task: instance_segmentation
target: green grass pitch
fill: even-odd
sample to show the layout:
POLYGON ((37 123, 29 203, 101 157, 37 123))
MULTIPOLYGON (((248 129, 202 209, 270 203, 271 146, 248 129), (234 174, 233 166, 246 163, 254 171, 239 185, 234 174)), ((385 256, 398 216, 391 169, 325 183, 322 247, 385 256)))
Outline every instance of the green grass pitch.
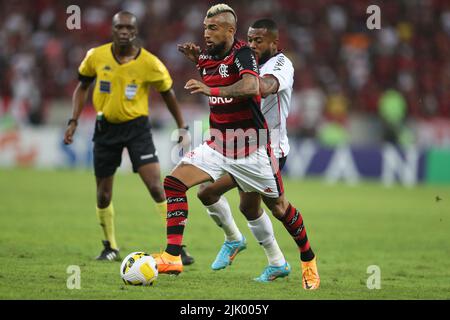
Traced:
MULTIPOLYGON (((239 227, 248 240, 248 249, 240 253, 229 268, 215 272, 209 268, 223 241, 223 234, 210 218, 196 197, 196 187, 189 191, 189 219, 185 232, 185 243, 197 261, 177 277, 160 275, 154 287, 135 287, 123 285, 119 275, 119 263, 98 262, 93 259, 100 252, 102 232, 95 215, 95 179, 91 171, 37 171, 25 169, 0 169, 0 299, 272 299, 295 300, 318 299, 450 299, 450 188, 446 186, 420 186, 413 188, 394 187, 386 188, 377 183, 368 182, 352 187, 341 184, 330 186, 319 180, 285 180, 286 195, 302 211, 311 244, 317 255, 322 288, 314 292, 306 292, 301 287, 301 274, 296 246, 281 224, 272 217, 276 236, 283 252, 294 269, 289 277, 267 284, 256 283, 252 279, 260 273, 267 263, 263 250, 255 241, 238 209, 238 198, 236 190, 227 194, 239 227), (67 289, 67 268, 72 265, 80 266, 81 289, 67 289), (370 275, 366 270, 373 264, 381 269, 381 288, 369 290, 366 284, 370 275)), ((157 252, 165 248, 165 228, 161 219, 156 213, 153 202, 137 175, 120 173, 115 178, 114 203, 116 211, 116 233, 122 257, 133 251, 157 252)))

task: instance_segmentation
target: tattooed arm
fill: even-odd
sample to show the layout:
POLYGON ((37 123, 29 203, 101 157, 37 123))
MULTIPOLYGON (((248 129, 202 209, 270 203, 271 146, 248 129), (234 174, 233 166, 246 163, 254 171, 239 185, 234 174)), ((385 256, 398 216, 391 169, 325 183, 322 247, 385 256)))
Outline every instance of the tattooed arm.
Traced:
POLYGON ((255 75, 247 73, 242 74, 242 79, 231 85, 227 86, 214 88, 210 88, 200 81, 194 79, 190 79, 185 85, 185 89, 191 90, 191 94, 200 93, 209 96, 232 97, 250 97, 259 95, 259 90, 260 90, 258 78, 255 75), (217 89, 215 93, 214 89, 217 89))
POLYGON ((275 76, 271 75, 266 75, 262 77, 259 77, 259 82, 260 92, 262 97, 265 98, 271 94, 273 94, 277 93, 279 88, 279 84, 278 80, 275 76))

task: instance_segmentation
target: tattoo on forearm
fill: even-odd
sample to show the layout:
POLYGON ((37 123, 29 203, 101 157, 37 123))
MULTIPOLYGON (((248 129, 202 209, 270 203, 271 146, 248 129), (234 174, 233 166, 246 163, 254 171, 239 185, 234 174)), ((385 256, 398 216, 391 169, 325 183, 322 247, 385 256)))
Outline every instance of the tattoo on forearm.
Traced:
POLYGON ((277 80, 274 77, 270 76, 269 77, 265 77, 261 78, 260 79, 261 92, 263 96, 266 96, 277 92, 278 88, 279 85, 277 80))
POLYGON ((223 87, 220 88, 220 96, 227 97, 240 97, 253 96, 257 95, 259 90, 257 78, 253 76, 244 76, 241 80, 229 86, 223 87))

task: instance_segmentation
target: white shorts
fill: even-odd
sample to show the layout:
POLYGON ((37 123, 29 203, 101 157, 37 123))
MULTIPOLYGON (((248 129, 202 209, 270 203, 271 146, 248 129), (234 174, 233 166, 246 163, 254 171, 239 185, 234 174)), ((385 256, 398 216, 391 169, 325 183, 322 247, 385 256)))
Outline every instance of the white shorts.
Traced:
POLYGON ((208 174, 215 180, 228 173, 232 176, 242 191, 247 192, 257 192, 268 197, 277 198, 283 194, 283 185, 280 172, 278 168, 278 163, 274 164, 275 157, 269 157, 269 152, 265 146, 261 146, 254 152, 247 157, 239 159, 234 159, 226 157, 208 146, 206 142, 189 152, 181 159, 180 163, 190 164, 195 166, 208 174))

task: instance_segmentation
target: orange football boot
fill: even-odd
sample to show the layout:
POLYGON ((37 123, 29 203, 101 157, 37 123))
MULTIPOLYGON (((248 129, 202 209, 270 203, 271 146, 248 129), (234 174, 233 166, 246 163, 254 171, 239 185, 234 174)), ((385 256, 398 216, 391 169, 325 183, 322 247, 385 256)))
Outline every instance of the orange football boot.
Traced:
POLYGON ((320 278, 318 273, 316 256, 311 261, 303 262, 304 261, 301 262, 302 274, 302 284, 304 289, 307 290, 315 290, 319 288, 320 282, 320 278))
POLYGON ((158 270, 158 273, 173 274, 177 275, 183 271, 183 266, 182 262, 181 255, 175 256, 171 255, 168 253, 164 251, 163 253, 153 254, 152 255, 156 262, 158 270))

